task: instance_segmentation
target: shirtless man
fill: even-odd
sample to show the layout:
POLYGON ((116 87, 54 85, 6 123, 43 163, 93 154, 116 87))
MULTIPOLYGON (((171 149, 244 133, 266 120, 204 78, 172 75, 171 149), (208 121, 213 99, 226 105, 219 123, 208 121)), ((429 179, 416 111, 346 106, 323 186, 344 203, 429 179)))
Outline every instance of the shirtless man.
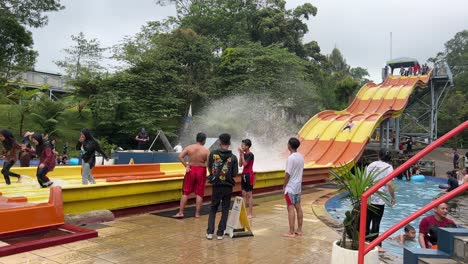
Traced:
POLYGON ((195 216, 196 218, 200 217, 200 210, 202 205, 206 180, 206 171, 208 157, 210 153, 208 149, 204 147, 206 140, 206 134, 201 132, 197 134, 196 139, 197 143, 188 146, 180 153, 178 157, 180 161, 186 168, 186 172, 183 184, 183 194, 181 198, 179 212, 172 217, 179 218, 184 218, 184 209, 187 203, 188 197, 193 191, 196 195, 196 211, 195 216), (185 157, 189 156, 189 162, 185 162, 185 157))

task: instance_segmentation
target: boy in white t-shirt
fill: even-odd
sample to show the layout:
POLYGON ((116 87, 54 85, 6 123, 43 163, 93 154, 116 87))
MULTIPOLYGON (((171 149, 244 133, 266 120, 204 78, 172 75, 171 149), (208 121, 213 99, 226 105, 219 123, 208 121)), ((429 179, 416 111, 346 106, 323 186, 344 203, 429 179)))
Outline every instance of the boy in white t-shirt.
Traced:
POLYGON ((285 172, 285 180, 283 188, 287 205, 289 225, 289 232, 282 235, 285 237, 289 237, 302 236, 302 232, 303 214, 301 206, 301 190, 303 173, 304 165, 304 159, 302 155, 296 151, 300 145, 300 141, 296 138, 290 138, 288 142, 288 149, 291 153, 287 160, 285 172), (297 217, 298 227, 295 231, 295 215, 297 212, 297 217))

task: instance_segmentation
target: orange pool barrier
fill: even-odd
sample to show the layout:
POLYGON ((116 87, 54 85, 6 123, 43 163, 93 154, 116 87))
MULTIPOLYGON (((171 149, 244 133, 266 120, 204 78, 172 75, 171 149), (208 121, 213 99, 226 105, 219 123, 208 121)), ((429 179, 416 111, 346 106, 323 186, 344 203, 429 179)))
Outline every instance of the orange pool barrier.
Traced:
POLYGON ((7 234, 16 232, 32 230, 44 227, 49 227, 58 226, 64 224, 64 218, 62 196, 60 187, 54 187, 50 189, 50 194, 48 203, 41 203, 37 204, 33 203, 28 203, 26 197, 0 197, 0 237, 7 234))
POLYGON ((184 174, 172 174, 168 175, 161 171, 160 164, 137 164, 129 165, 123 164, 121 165, 111 165, 97 166, 93 168, 92 172, 95 179, 106 179, 107 182, 116 182, 138 180, 160 179, 167 178, 180 177, 184 174))
POLYGON ((28 203, 26 197, 8 197, 0 196, 0 240, 8 245, 0 246, 0 257, 41 248, 63 244, 90 238, 98 236, 96 230, 90 230, 70 225, 64 223, 64 217, 61 187, 52 187, 50 190, 49 202, 45 203, 28 203), (60 232, 60 235, 50 235, 54 233, 60 232))

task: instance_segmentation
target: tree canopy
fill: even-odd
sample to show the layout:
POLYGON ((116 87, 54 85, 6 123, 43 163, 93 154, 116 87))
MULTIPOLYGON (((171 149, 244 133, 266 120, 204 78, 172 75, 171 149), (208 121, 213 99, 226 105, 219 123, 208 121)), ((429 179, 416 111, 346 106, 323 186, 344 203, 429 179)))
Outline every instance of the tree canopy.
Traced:
MULTIPOLYGON (((438 115, 439 133, 443 134, 447 132, 451 129, 465 121, 468 120, 468 106, 466 102, 468 99, 468 29, 460 32, 456 33, 454 37, 445 43, 445 50, 437 54, 436 57, 429 59, 434 62, 445 61, 449 66, 453 74, 454 86, 450 91, 444 102, 438 115)), ((465 131, 455 139, 454 147, 467 144, 468 140, 468 132, 465 131)))
POLYGON ((29 70, 33 67, 37 54, 33 49, 33 40, 31 32, 26 27, 41 27, 46 25, 48 21, 48 17, 43 13, 53 11, 57 11, 64 8, 61 4, 59 0, 2 0, 0 3, 0 81, 4 82, 17 74, 17 73, 29 70))
MULTIPOLYGON (((67 101, 67 106, 78 106, 80 120, 86 116, 82 112, 85 107, 89 108, 97 136, 104 137, 110 142, 126 147, 122 142, 130 142, 139 127, 145 127, 150 133, 162 128, 171 139, 178 135, 190 105, 195 114, 209 104, 227 97, 233 98, 240 95, 246 98, 265 98, 281 112, 299 125, 319 111, 325 109, 334 109, 346 107, 355 91, 366 81, 367 70, 359 67, 352 68, 338 49, 334 49, 330 55, 322 54, 319 44, 315 41, 304 43, 303 38, 309 30, 307 22, 315 17, 319 10, 309 2, 288 10, 285 0, 208 0, 158 0, 155 4, 176 4, 177 16, 163 21, 149 21, 136 35, 126 37, 112 48, 112 57, 121 63, 117 71, 109 73, 102 65, 104 49, 97 39, 88 39, 83 32, 71 36, 74 44, 66 49, 64 58, 55 63, 71 78, 69 83, 76 88, 67 101)), ((32 49, 32 36, 27 30, 21 31, 25 25, 33 27, 44 26, 48 21, 42 12, 59 10, 64 7, 56 0, 22 1, 36 10, 23 10, 25 6, 19 1, 10 1, 6 10, 10 16, 0 18, 17 27, 18 40, 6 40, 7 43, 23 43, 23 48, 30 51, 29 60, 23 63, 15 62, 23 68, 33 64, 36 54, 32 49)), ((53 132, 54 114, 43 112, 35 114, 37 122, 49 125, 46 129, 53 132)), ((57 105, 54 112, 59 116, 62 105, 57 105)), ((6 66, 12 59, 2 56, 6 66)))

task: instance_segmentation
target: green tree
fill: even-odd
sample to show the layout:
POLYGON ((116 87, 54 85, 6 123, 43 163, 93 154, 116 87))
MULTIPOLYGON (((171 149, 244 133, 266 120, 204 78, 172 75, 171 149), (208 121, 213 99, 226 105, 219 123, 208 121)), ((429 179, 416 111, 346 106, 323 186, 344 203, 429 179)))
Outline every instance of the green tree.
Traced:
POLYGON ((64 8, 58 0, 2 0, 0 3, 0 81, 4 82, 14 76, 19 72, 31 69, 34 64, 37 54, 33 49, 33 41, 31 32, 26 29, 26 27, 38 28, 46 25, 48 21, 48 17, 42 13, 53 11, 57 11, 64 8))
POLYGON ((163 79, 160 81, 171 87, 171 91, 179 98, 185 101, 179 110, 182 117, 190 104, 207 98, 208 83, 211 78, 214 58, 212 42, 208 38, 201 36, 190 29, 183 28, 177 29, 169 33, 165 32, 164 25, 157 23, 150 23, 140 31, 134 38, 130 38, 125 41, 116 49, 118 52, 115 57, 126 64, 131 66, 126 71, 137 74, 153 75, 163 79))
POLYGON ((339 49, 335 48, 334 48, 331 53, 328 57, 329 67, 330 65, 330 71, 333 73, 340 73, 345 74, 349 73, 350 67, 347 63, 345 59, 339 49))
POLYGON ((101 82, 98 94, 91 96, 91 100, 90 105, 93 113, 96 130, 100 136, 107 136, 110 143, 114 143, 126 147, 130 145, 122 142, 131 142, 139 127, 145 127, 150 133, 154 133, 158 129, 162 129, 170 136, 174 136, 179 124, 174 122, 180 115, 178 109, 183 100, 176 97, 170 84, 166 84, 162 81, 164 77, 160 74, 119 72, 101 82))
POLYGON ((321 50, 317 42, 316 41, 312 41, 305 44, 304 43, 304 47, 305 57, 309 60, 317 64, 323 64, 327 63, 327 57, 322 54, 321 55, 321 50))
POLYGON ((208 38, 201 36, 190 29, 180 28, 168 32, 167 24, 158 22, 150 22, 137 34, 133 37, 127 38, 119 45, 113 48, 116 53, 114 57, 125 64, 126 68, 99 82, 97 89, 98 93, 91 96, 90 104, 99 134, 114 137, 109 139, 110 143, 125 142, 130 142, 139 127, 144 127, 149 131, 154 132, 158 129, 163 129, 168 137, 174 137, 190 103, 194 103, 194 109, 198 101, 207 97, 208 83, 212 74, 213 48, 208 38))
POLYGON ((357 68, 352 68, 350 69, 350 73, 351 77, 359 83, 359 86, 362 86, 366 83, 370 82, 370 80, 364 77, 369 76, 368 70, 360 67, 355 67, 357 68))
POLYGON ((44 26, 48 23, 48 19, 47 15, 42 14, 45 12, 57 11, 65 8, 60 4, 60 0, 2 0, 0 3, 0 9, 4 10, 14 16, 17 21, 21 24, 37 28, 44 26))
POLYGON ((459 32, 451 39, 445 43, 445 49, 443 52, 439 52, 435 57, 428 59, 432 62, 442 61, 446 61, 451 68, 453 74, 456 76, 460 73, 464 73, 468 71, 468 30, 464 30, 459 32))
POLYGON ((70 77, 68 84, 74 87, 71 98, 73 98, 66 101, 72 106, 76 106, 78 110, 78 117, 83 118, 82 112, 89 103, 90 96, 95 95, 98 91, 98 86, 101 80, 105 78, 103 72, 105 68, 101 66, 101 62, 104 56, 103 54, 108 48, 102 48, 97 39, 87 39, 82 31, 77 35, 72 35, 71 38, 74 43, 71 47, 64 49, 66 55, 64 59, 59 61, 55 61, 56 65, 64 70, 66 75, 70 77))
MULTIPOLYGON (((445 49, 443 52, 439 52, 434 58, 430 58, 429 61, 436 62, 447 62, 453 73, 454 86, 448 94, 442 106, 438 115, 438 124, 439 136, 446 133, 462 122, 468 120, 468 106, 466 102, 468 99, 468 29, 460 32, 456 33, 454 37, 445 43, 445 49)), ((455 147, 465 146, 468 142, 468 132, 464 132, 452 140, 450 144, 455 147)))
POLYGON ((32 34, 22 25, 18 23, 14 16, 10 14, 5 10, 0 9, 0 81, 4 83, 6 80, 10 79, 19 72, 27 70, 34 64, 37 53, 33 49, 33 43, 32 34))
POLYGON ((285 48, 275 45, 264 47, 259 43, 251 43, 245 46, 234 48, 229 48, 224 51, 217 69, 216 77, 213 81, 213 86, 214 90, 210 93, 214 96, 225 96, 250 93, 259 95, 264 94, 272 99, 282 103, 283 107, 291 113, 296 114, 310 115, 318 110, 317 99, 315 93, 315 85, 305 79, 305 69, 307 62, 289 51, 285 48))
POLYGON ((302 57, 307 56, 302 43, 302 38, 308 31, 308 26, 302 21, 309 19, 317 14, 317 8, 309 3, 304 4, 293 9, 286 9, 284 0, 266 1, 260 1, 216 0, 212 1, 182 0, 173 0, 171 1, 157 1, 158 4, 175 3, 178 13, 178 23, 181 28, 190 28, 199 34, 211 38, 218 48, 223 49, 236 46, 248 42, 260 42, 264 46, 268 46, 272 44, 279 44, 302 57))
POLYGON ((346 76, 344 79, 340 80, 336 83, 335 92, 336 99, 338 100, 339 106, 340 109, 345 108, 348 106, 351 101, 354 94, 360 87, 360 86, 359 82, 354 79, 350 76, 346 76))
POLYGON ((102 48, 98 40, 94 39, 87 40, 83 32, 81 32, 77 35, 72 35, 71 38, 75 44, 69 48, 64 49, 64 51, 67 55, 63 60, 55 62, 57 66, 65 70, 66 74, 72 78, 76 78, 80 76, 83 72, 92 73, 96 73, 101 71, 105 68, 100 65, 100 62, 103 58, 103 52, 108 48, 102 48))
POLYGON ((36 101, 33 108, 31 112, 32 119, 41 127, 41 131, 51 136, 56 135, 61 132, 57 130, 57 126, 59 122, 59 118, 65 109, 65 105, 60 101, 56 101, 52 100, 46 96, 42 95, 39 100, 36 101))
MULTIPOLYGON (((34 99, 38 98, 44 92, 39 89, 35 89, 29 90, 22 86, 16 87, 9 86, 6 84, 4 84, 1 91, 3 93, 0 98, 0 102, 5 104, 12 105, 12 109, 17 112, 19 116, 18 129, 19 133, 22 134, 26 115, 30 114, 33 108, 34 104, 34 99)), ((44 87, 45 90, 48 87, 44 87)))

